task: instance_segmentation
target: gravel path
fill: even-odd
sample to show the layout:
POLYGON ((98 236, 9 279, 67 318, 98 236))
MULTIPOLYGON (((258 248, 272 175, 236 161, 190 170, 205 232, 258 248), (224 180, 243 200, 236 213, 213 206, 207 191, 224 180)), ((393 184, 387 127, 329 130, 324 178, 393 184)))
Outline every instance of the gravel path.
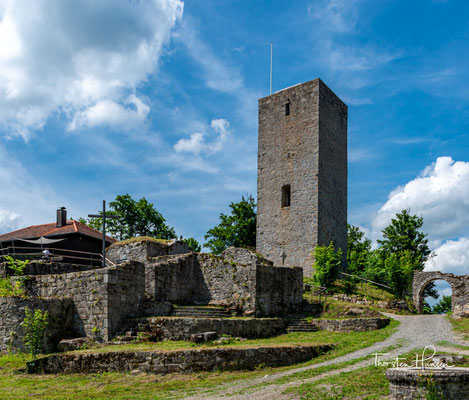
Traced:
MULTIPOLYGON (((435 346, 437 350, 443 351, 448 349, 436 344, 441 341, 446 341, 452 343, 458 343, 453 335, 450 324, 443 315, 429 315, 403 316, 391 314, 384 314, 401 322, 398 331, 387 339, 371 346, 321 363, 277 373, 254 379, 241 381, 235 387, 233 384, 221 385, 207 393, 188 398, 188 400, 216 400, 228 398, 240 400, 295 399, 295 395, 287 395, 282 393, 290 387, 320 379, 326 376, 359 369, 372 363, 372 359, 365 360, 338 370, 330 371, 312 378, 300 379, 284 384, 265 385, 282 377, 308 370, 369 356, 391 346, 401 346, 391 351, 386 358, 390 359, 416 348, 421 348, 431 345, 435 346), (242 390, 244 394, 236 394, 242 390)), ((459 342, 459 344, 468 344, 459 342)))

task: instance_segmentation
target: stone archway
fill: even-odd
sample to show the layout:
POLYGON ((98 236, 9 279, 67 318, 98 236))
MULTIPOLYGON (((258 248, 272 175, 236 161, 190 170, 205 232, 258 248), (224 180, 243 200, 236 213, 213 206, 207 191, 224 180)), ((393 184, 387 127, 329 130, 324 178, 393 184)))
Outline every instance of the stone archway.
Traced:
POLYGON ((423 291, 428 284, 436 280, 443 280, 449 283, 452 289, 452 311, 454 317, 461 317, 465 316, 469 317, 469 275, 462 275, 458 276, 453 274, 436 271, 427 272, 419 271, 414 274, 412 286, 413 298, 414 305, 420 314, 423 310, 423 291))

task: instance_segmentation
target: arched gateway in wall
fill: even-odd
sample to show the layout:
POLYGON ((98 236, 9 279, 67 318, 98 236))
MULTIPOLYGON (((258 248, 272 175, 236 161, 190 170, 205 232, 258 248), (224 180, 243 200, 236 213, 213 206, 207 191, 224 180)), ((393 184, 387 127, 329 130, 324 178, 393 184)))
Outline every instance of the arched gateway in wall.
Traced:
POLYGON ((469 317, 469 275, 462 275, 458 276, 450 273, 444 273, 437 271, 428 272, 420 271, 414 274, 412 287, 414 304, 418 312, 423 312, 423 291, 428 284, 436 280, 443 280, 449 283, 452 289, 452 308, 453 316, 460 317, 464 316, 469 317))

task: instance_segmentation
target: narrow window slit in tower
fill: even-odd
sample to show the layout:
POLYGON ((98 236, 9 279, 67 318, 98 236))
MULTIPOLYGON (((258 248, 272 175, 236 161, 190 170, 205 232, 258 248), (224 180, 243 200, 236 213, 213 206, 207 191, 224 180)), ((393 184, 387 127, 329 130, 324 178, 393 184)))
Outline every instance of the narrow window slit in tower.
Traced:
POLYGON ((290 185, 284 185, 282 188, 282 207, 289 207, 291 202, 291 189, 290 185))
POLYGON ((285 116, 291 115, 290 114, 290 104, 289 102, 285 104, 285 116))

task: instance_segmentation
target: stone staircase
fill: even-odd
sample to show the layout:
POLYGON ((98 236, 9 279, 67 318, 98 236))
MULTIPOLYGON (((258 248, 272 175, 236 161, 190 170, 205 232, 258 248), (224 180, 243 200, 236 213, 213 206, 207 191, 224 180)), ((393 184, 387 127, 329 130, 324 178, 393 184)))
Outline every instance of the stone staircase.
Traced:
POLYGON ((220 307, 215 307, 193 306, 178 306, 173 308, 173 310, 170 316, 173 317, 179 317, 202 318, 227 318, 232 317, 230 313, 226 308, 220 307))
POLYGON ((288 320, 287 329, 287 333, 296 332, 312 332, 320 330, 313 321, 308 321, 308 319, 320 317, 319 316, 322 310, 322 303, 303 303, 300 313, 294 314, 290 314, 288 320))

